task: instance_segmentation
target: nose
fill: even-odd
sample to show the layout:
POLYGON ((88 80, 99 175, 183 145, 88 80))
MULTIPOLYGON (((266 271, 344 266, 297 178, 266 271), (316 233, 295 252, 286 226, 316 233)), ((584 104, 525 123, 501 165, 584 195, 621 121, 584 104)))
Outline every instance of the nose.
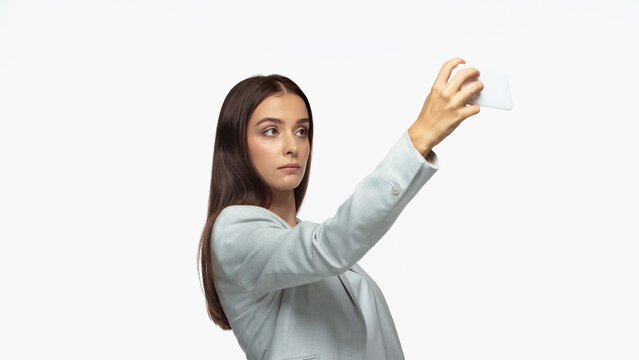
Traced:
POLYGON ((290 135, 291 136, 287 136, 285 142, 284 147, 285 149, 287 154, 289 153, 293 153, 293 154, 297 153, 298 149, 297 148, 297 142, 294 136, 290 135))

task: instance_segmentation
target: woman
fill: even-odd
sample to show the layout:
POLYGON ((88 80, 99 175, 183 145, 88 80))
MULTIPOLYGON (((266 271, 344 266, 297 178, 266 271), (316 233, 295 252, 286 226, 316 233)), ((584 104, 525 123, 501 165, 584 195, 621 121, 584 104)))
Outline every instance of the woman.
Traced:
POLYGON ((375 170, 359 182, 353 193, 339 208, 334 216, 321 223, 302 221, 296 216, 304 199, 310 173, 313 127, 311 108, 305 94, 289 79, 280 75, 256 76, 243 80, 231 89, 222 106, 217 126, 207 220, 198 250, 208 314, 215 324, 226 330, 232 329, 248 359, 404 359, 397 331, 381 290, 357 263, 388 230, 408 203, 439 168, 439 161, 432 148, 447 136, 466 118, 479 112, 479 105, 466 106, 465 101, 484 86, 478 81, 460 91, 467 78, 479 76, 475 68, 462 69, 449 81, 452 70, 465 60, 454 58, 444 64, 416 121, 399 138, 375 170))

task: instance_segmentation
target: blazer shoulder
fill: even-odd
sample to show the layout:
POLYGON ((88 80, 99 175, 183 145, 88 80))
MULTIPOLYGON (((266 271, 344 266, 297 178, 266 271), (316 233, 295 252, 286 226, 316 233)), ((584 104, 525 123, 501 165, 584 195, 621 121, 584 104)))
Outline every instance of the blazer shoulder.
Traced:
POLYGON ((276 214, 269 210, 259 206, 253 205, 228 205, 222 210, 218 216, 218 218, 223 217, 236 217, 240 218, 247 217, 253 217, 269 219, 276 215, 276 214))
POLYGON ((229 205, 222 210, 218 215, 213 226, 213 232, 226 233, 235 231, 239 227, 245 229, 248 227, 271 225, 279 227, 284 224, 284 221, 274 213, 267 209, 253 205, 229 205))
POLYGON ((211 234, 212 247, 214 248, 220 245, 220 243, 226 239, 230 239, 235 238, 238 233, 250 233, 264 229, 270 228, 283 229, 289 227, 287 223, 277 215, 271 211, 262 207, 253 205, 229 205, 220 212, 214 223, 211 234))

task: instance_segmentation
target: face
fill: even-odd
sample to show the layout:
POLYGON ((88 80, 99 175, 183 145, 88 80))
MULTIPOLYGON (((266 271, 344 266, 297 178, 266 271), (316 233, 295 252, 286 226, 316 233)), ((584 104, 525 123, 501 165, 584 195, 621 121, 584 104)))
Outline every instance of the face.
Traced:
POLYGON ((293 93, 283 94, 279 93, 268 97, 261 102, 254 111, 249 120, 247 132, 247 138, 250 155, 257 170, 263 181, 269 185, 274 192, 291 191, 297 187, 305 174, 306 164, 310 150, 310 145, 308 137, 308 131, 309 127, 308 114, 305 104, 301 97, 293 93), (299 168, 295 171, 279 168, 290 163, 299 164, 299 168), (271 117, 272 121, 263 119, 271 117))

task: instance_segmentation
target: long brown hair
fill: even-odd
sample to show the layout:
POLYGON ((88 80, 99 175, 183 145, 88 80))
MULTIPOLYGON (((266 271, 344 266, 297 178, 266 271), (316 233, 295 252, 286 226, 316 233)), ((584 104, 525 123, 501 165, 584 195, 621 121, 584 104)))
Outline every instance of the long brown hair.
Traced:
POLYGON ((281 75, 273 74, 266 76, 258 75, 243 80, 235 85, 228 93, 222 105, 218 120, 214 146, 207 216, 198 248, 198 268, 206 300, 207 311, 210 319, 224 330, 230 330, 231 326, 223 310, 219 300, 212 271, 211 232, 216 219, 220 212, 229 205, 243 204, 254 205, 269 208, 272 204, 273 199, 270 187, 261 180, 253 164, 248 150, 247 131, 249 119, 256 107, 266 98, 274 94, 291 92, 300 96, 306 104, 310 122, 307 134, 311 149, 307 160, 305 174, 300 184, 294 190, 296 213, 300 208, 306 192, 310 173, 313 132, 313 119, 310 105, 307 98, 300 88, 290 79, 281 75))

